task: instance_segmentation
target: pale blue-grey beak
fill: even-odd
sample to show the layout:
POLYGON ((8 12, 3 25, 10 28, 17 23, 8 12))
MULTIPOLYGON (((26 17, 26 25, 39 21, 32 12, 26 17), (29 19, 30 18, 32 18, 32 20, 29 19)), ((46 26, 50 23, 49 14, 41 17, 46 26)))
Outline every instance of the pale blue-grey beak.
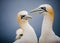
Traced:
POLYGON ((30 13, 42 13, 44 11, 41 9, 38 8, 31 10, 30 13))
POLYGON ((27 15, 23 18, 27 20, 32 19, 32 16, 28 15, 27 15))
POLYGON ((41 8, 37 8, 29 12, 32 13, 40 13, 47 12, 46 8, 44 7, 39 7, 41 8))

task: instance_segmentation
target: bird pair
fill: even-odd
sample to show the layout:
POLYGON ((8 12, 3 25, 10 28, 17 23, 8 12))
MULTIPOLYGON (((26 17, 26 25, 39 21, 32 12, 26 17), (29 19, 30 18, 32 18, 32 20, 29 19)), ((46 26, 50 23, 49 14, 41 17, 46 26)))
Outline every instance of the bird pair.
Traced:
MULTIPOLYGON (((41 35, 39 39, 39 43, 60 43, 60 38, 58 36, 57 37, 53 31, 52 27, 54 19, 54 12, 52 7, 50 6, 52 5, 46 4, 42 4, 44 5, 40 5, 37 9, 32 10, 31 13, 38 13, 43 15, 44 17, 42 25, 41 35)), ((30 24, 29 25, 28 19, 31 19, 31 16, 29 16, 27 11, 22 11, 18 13, 17 19, 19 24, 21 28, 22 29, 19 29, 15 32, 17 32, 16 35, 17 33, 16 39, 19 39, 14 42, 15 43, 38 43, 37 38, 37 37, 34 30, 30 24)))

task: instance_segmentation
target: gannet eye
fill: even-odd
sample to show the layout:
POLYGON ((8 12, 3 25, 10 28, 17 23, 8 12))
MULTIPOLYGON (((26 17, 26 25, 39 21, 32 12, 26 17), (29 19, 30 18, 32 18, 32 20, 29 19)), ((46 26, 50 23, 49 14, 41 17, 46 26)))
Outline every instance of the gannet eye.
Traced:
POLYGON ((23 36, 23 34, 18 35, 21 36, 23 36))
POLYGON ((42 7, 40 8, 47 12, 46 7, 42 7))
POLYGON ((24 19, 22 18, 26 16, 25 15, 21 15, 21 19, 24 19))

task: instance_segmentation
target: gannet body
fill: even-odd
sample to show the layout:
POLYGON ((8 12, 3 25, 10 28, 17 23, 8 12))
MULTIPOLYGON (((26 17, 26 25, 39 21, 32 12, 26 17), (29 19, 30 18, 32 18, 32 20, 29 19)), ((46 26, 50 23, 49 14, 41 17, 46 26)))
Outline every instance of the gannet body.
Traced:
POLYGON ((28 19, 31 19, 31 16, 29 16, 27 11, 21 11, 18 13, 18 17, 17 17, 19 25, 20 25, 21 29, 23 29, 23 37, 22 35, 21 39, 16 40, 14 43, 37 43, 37 37, 34 31, 34 30, 30 24, 29 25, 28 19))
POLYGON ((40 6, 36 9, 31 11, 31 13, 35 13, 33 12, 38 13, 39 13, 43 15, 44 17, 42 25, 41 35, 39 39, 39 43, 60 43, 60 38, 56 35, 55 34, 53 31, 52 26, 53 26, 54 16, 54 12, 52 7, 48 4, 44 4, 40 6))

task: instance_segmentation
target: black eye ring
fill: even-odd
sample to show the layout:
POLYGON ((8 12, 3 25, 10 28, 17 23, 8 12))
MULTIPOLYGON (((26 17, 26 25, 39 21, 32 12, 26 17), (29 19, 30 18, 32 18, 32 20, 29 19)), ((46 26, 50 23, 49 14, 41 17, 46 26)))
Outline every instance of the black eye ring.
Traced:
POLYGON ((21 15, 21 19, 24 19, 22 18, 26 16, 25 15, 21 15))
POLYGON ((42 7, 40 8, 47 12, 46 7, 42 7))
POLYGON ((20 34, 20 36, 23 36, 23 34, 20 34))

